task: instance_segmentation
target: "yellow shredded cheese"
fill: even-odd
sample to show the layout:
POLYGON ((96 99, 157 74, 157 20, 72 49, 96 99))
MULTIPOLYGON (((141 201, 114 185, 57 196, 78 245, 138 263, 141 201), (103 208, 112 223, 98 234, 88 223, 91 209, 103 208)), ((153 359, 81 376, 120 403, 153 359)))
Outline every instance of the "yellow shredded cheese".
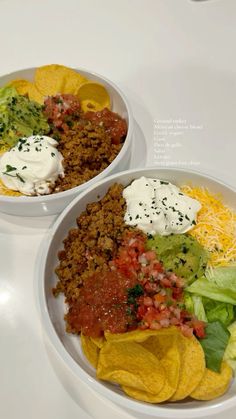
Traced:
POLYGON ((197 200, 201 203, 202 207, 197 216, 197 224, 189 233, 198 240, 200 244, 208 250, 210 255, 209 266, 224 266, 230 263, 236 263, 236 212, 223 204, 220 196, 212 194, 205 188, 185 186, 180 189, 187 195, 197 200))
POLYGON ((0 181, 0 195, 11 196, 19 196, 23 195, 19 192, 11 190, 6 187, 5 186, 1 180, 0 181))

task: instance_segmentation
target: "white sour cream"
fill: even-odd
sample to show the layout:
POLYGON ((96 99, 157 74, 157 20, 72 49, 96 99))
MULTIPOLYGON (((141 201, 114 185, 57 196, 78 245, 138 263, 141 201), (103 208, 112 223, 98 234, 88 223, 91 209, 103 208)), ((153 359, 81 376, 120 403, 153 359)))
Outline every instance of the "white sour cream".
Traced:
POLYGON ((125 223, 131 226, 136 226, 147 234, 159 234, 164 236, 172 234, 179 234, 184 233, 191 229, 196 223, 197 212, 201 209, 201 204, 196 200, 189 197, 182 193, 178 187, 166 181, 141 177, 124 189, 123 196, 126 200, 127 210, 125 216, 125 223))
POLYGON ((42 195, 50 193, 55 182, 59 175, 64 177, 64 172, 62 164, 63 157, 56 147, 58 145, 57 141, 50 137, 44 136, 36 135, 25 138, 21 138, 15 146, 1 156, 0 161, 0 177, 5 186, 12 190, 18 191, 26 195, 42 195))

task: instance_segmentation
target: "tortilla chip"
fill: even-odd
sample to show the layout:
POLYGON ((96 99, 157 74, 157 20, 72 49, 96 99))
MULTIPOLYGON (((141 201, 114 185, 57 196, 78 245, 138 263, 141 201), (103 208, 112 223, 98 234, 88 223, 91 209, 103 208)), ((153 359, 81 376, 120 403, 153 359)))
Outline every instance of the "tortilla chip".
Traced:
POLYGON ((154 395, 160 392, 164 385, 166 380, 164 369, 159 360, 150 352, 140 345, 135 342, 106 342, 100 351, 97 367, 97 378, 114 382, 129 388, 150 393, 154 395))
POLYGON ((83 112, 90 112, 88 111, 96 112, 102 110, 101 106, 95 101, 91 99, 86 99, 88 100, 80 100, 81 106, 81 110, 82 108, 83 112))
POLYGON ((143 342, 149 338, 149 337, 158 335, 159 336, 164 336, 175 335, 179 333, 177 328, 175 327, 167 327, 169 328, 165 328, 157 330, 148 329, 142 330, 138 329, 130 332, 113 334, 109 332, 105 332, 105 339, 109 342, 125 342, 129 341, 134 342, 140 343, 138 342, 143 342))
POLYGON ((36 102, 40 104, 43 104, 44 100, 44 95, 36 88, 34 84, 31 84, 29 87, 28 93, 29 99, 36 102))
POLYGON ((56 64, 52 64, 37 68, 35 74, 35 85, 38 90, 45 96, 54 95, 60 93, 66 93, 75 94, 78 89, 87 79, 80 75, 76 71, 64 66, 56 64))
POLYGON ((110 109, 111 106, 109 93, 107 91, 105 87, 99 83, 95 82, 88 82, 86 83, 81 85, 77 92, 77 95, 81 102, 81 107, 84 112, 89 111, 100 111, 106 107, 106 108, 110 109))
POLYGON ((44 99, 44 95, 36 88, 35 84, 27 80, 23 80, 19 79, 20 80, 13 80, 8 84, 11 86, 15 87, 19 95, 28 95, 29 99, 41 104, 43 103, 44 99))
POLYGON ((68 77, 65 78, 65 82, 62 93, 73 94, 75 94, 76 95, 78 90, 82 84, 86 83, 89 80, 83 76, 75 71, 73 70, 72 69, 70 73, 69 71, 68 77))
POLYGON ((178 342, 181 356, 180 363, 180 369, 179 380, 176 392, 174 394, 170 399, 170 401, 174 401, 181 400, 189 396, 199 384, 204 374, 205 370, 205 358, 204 353, 202 347, 198 341, 195 337, 184 337, 180 331, 179 336, 178 342))
POLYGON ((91 338, 82 334, 81 335, 81 343, 82 349, 86 357, 91 364, 96 368, 97 366, 98 359, 99 353, 99 349, 97 345, 91 340, 91 338))
MULTIPOLYGON (((141 344, 144 347, 156 356, 159 360, 164 369, 166 377, 166 381, 164 386, 162 390, 153 398, 152 402, 162 402, 170 398, 175 392, 177 388, 179 380, 180 366, 180 353, 178 344, 177 339, 177 334, 173 334, 171 329, 162 329, 165 330, 165 335, 163 332, 159 333, 157 329, 157 335, 149 338, 141 344)), ((150 401, 150 397, 149 400, 145 401, 150 401)))
POLYGON ((13 80, 8 83, 9 86, 15 87, 15 88, 20 95, 24 95, 28 94, 29 88, 32 84, 30 81, 22 79, 15 79, 17 80, 13 80))
POLYGON ((99 349, 104 345, 105 341, 104 337, 100 337, 96 338, 90 337, 91 340, 99 349))
POLYGON ((202 379, 199 384, 196 388, 190 395, 193 399, 202 400, 210 400, 219 397, 224 394, 227 390, 229 386, 232 376, 232 370, 227 363, 223 361, 221 367, 221 372, 217 373, 213 371, 206 368, 202 379))
POLYGON ((153 336, 148 339, 141 345, 152 352, 156 357, 160 359, 160 362, 165 372, 166 380, 164 385, 160 392, 154 395, 149 392, 140 391, 126 386, 122 386, 123 390, 131 397, 140 400, 151 403, 159 403, 168 400, 173 394, 176 391, 179 379, 180 363, 180 355, 178 346, 176 342, 176 336, 170 336, 170 338, 158 338, 158 336, 153 336))

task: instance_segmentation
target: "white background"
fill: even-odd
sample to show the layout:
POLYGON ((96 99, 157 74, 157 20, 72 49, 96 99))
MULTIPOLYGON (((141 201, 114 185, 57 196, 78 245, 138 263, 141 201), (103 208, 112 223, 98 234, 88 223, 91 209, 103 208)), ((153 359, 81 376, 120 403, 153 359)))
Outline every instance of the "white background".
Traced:
MULTIPOLYGON (((236 188, 236 171, 235 167, 236 149, 235 131, 236 87, 236 63, 235 52, 236 26, 235 22, 236 0, 212 0, 199 2, 181 0, 0 0, 0 75, 23 68, 52 63, 56 63, 93 70, 111 79, 121 87, 131 104, 136 122, 132 166, 160 164, 185 166, 211 174, 236 188), (161 151, 161 132, 155 129, 155 124, 165 120, 170 128, 174 120, 184 121, 185 129, 173 127, 175 137, 164 133, 164 152, 161 151)), ((37 305, 35 275, 39 247, 55 217, 42 219, 18 218, 0 213, 0 419, 48 419, 127 418, 128 414, 100 398, 82 383, 76 383, 44 341, 37 305)), ((236 413, 231 410, 227 414, 229 419, 233 419, 236 413)), ((214 415, 218 419, 223 415, 214 415)))

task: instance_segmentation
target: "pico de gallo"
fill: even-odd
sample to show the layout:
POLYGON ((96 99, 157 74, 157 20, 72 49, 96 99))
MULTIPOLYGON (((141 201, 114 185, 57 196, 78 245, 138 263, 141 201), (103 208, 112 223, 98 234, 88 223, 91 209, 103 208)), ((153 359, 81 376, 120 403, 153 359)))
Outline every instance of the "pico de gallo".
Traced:
POLYGON ((186 337, 194 334, 200 338, 205 337, 205 323, 199 320, 192 314, 187 311, 184 304, 184 280, 172 272, 165 270, 162 263, 157 259, 156 252, 151 250, 146 250, 146 236, 136 231, 127 231, 115 257, 110 263, 110 270, 95 273, 84 282, 77 300, 71 304, 66 320, 73 330, 92 337, 98 337, 103 335, 106 330, 112 333, 120 333, 136 329, 160 329, 174 325, 178 327, 186 337))

